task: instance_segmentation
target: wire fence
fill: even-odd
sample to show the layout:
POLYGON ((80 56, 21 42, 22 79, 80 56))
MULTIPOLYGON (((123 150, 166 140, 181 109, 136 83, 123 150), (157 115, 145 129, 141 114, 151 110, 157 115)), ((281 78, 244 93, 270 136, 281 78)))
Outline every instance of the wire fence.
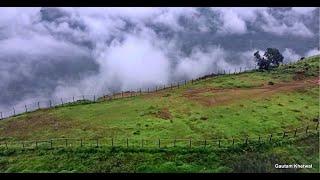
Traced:
POLYGON ((317 123, 311 124, 305 127, 302 127, 286 131, 260 136, 250 136, 239 138, 240 137, 223 138, 211 139, 213 138, 204 139, 181 139, 177 138, 173 139, 157 138, 159 139, 151 138, 146 138, 142 139, 136 138, 117 138, 113 137, 107 138, 94 138, 90 139, 82 138, 58 138, 42 140, 30 140, 26 141, 12 140, 0 140, 0 149, 7 149, 16 148, 29 149, 46 148, 53 149, 51 148, 86 147, 111 147, 134 148, 149 148, 153 149, 158 148, 170 148, 174 147, 193 148, 205 147, 212 148, 228 148, 233 147, 239 145, 250 145, 268 143, 272 143, 277 142, 283 140, 290 140, 299 138, 307 136, 311 134, 315 134, 319 135, 319 120, 317 123))
POLYGON ((244 68, 236 68, 232 70, 219 70, 215 73, 213 73, 194 79, 184 80, 173 82, 169 84, 159 85, 147 88, 139 88, 135 90, 116 92, 105 94, 84 95, 65 98, 51 99, 42 101, 38 101, 30 104, 26 104, 21 106, 15 106, 10 110, 4 111, 0 111, 0 120, 19 115, 24 113, 31 112, 41 109, 47 109, 52 108, 79 103, 92 103, 104 101, 124 98, 136 96, 144 94, 152 93, 164 90, 178 88, 185 85, 190 84, 196 83, 197 81, 205 79, 211 77, 219 76, 229 74, 237 74, 257 70, 257 66, 251 66, 244 68))
MULTIPOLYGON (((218 70, 214 73, 208 74, 195 79, 182 80, 168 84, 160 85, 155 86, 147 88, 139 88, 135 90, 116 92, 105 94, 84 95, 65 98, 51 99, 42 101, 38 101, 31 104, 27 104, 25 105, 12 107, 12 109, 7 111, 0 111, 0 120, 19 115, 24 113, 36 111, 40 109, 47 109, 52 108, 79 103, 92 103, 104 101, 131 97, 155 92, 170 89, 179 88, 188 84, 192 84, 204 79, 208 78, 213 77, 224 75, 238 74, 243 73, 256 71, 258 69, 256 65, 252 66, 248 65, 250 66, 245 67, 241 67, 233 69, 222 70, 218 70)), ((288 62, 288 63, 282 65, 291 65, 295 62, 288 62)), ((310 57, 316 57, 312 56, 310 57)))

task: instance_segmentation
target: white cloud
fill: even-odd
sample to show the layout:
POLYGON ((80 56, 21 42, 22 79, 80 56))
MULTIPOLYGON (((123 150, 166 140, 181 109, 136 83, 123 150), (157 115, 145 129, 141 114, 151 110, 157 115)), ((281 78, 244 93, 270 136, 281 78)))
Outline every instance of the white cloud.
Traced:
POLYGON ((219 12, 220 16, 220 20, 223 24, 219 27, 220 31, 219 32, 223 34, 243 34, 248 33, 248 28, 247 30, 248 23, 253 23, 259 28, 266 32, 281 36, 286 35, 305 37, 313 37, 314 33, 305 25, 303 21, 296 19, 301 15, 309 15, 316 8, 292 8, 292 10, 280 12, 278 13, 282 13, 283 18, 279 19, 276 17, 269 11, 272 8, 268 8, 260 7, 261 8, 249 7, 245 8, 239 7, 230 8, 210 8, 214 11, 219 12), (260 14, 265 22, 259 21, 254 23, 260 14))
POLYGON ((244 20, 242 19, 235 13, 231 10, 228 12, 223 14, 223 27, 222 31, 227 31, 225 32, 231 33, 242 34, 246 32, 247 30, 246 24, 244 20))
POLYGON ((294 62, 300 59, 302 57, 299 55, 295 53, 297 52, 295 52, 291 49, 290 48, 286 48, 282 54, 284 58, 283 62, 286 63, 290 62, 294 62))
POLYGON ((103 94, 113 89, 122 90, 137 90, 137 88, 148 87, 166 84, 170 81, 170 65, 168 57, 164 54, 163 50, 153 44, 155 38, 153 32, 143 31, 138 34, 132 35, 130 34, 126 35, 124 41, 122 42, 115 40, 108 46, 102 46, 97 49, 95 53, 96 59, 100 66, 100 70, 98 74, 85 78, 78 84, 76 89, 74 84, 69 85, 65 84, 56 88, 55 97, 70 95, 75 93, 79 95, 84 94, 103 94))
POLYGON ((289 26, 285 24, 271 23, 266 25, 262 25, 262 29, 266 32, 267 32, 282 36, 283 35, 289 34, 303 37, 312 37, 313 35, 313 34, 303 23, 299 22, 295 22, 293 25, 289 26))
MULTIPOLYGON (((312 31, 308 28, 306 27, 304 23, 299 21, 294 21, 290 23, 292 24, 286 24, 284 19, 283 21, 282 21, 278 19, 266 11, 262 11, 261 13, 266 23, 262 24, 260 22, 261 26, 261 29, 266 32, 281 36, 284 35, 290 35, 304 37, 310 38, 311 37, 314 35, 312 31)), ((285 13, 286 17, 287 16, 291 14, 285 13)))
POLYGON ((307 57, 313 56, 316 55, 320 55, 320 53, 319 49, 315 49, 317 48, 313 49, 312 49, 308 51, 305 55, 307 57))
POLYGON ((216 8, 212 8, 212 10, 218 12, 219 14, 220 22, 221 20, 222 24, 219 28, 219 32, 223 34, 242 34, 246 33, 247 29, 245 20, 240 17, 239 14, 241 14, 240 12, 235 9, 228 9, 216 8))
POLYGON ((292 10, 297 13, 305 15, 309 15, 312 11, 316 9, 315 7, 293 7, 292 10))
POLYGON ((125 89, 136 88, 153 84, 166 84, 169 79, 169 74, 170 66, 168 58, 163 54, 162 50, 157 48, 153 46, 149 39, 145 39, 129 35, 123 43, 121 44, 112 45, 110 48, 99 57, 99 62, 104 65, 102 67, 105 69, 107 77, 111 77, 114 81, 121 80, 122 82, 121 89, 125 89), (128 55, 124 56, 124 51, 128 55))
MULTIPOLYGON (((68 8, 57 8, 58 14, 60 9, 64 13, 60 19, 41 20, 40 8, 0 8, 0 59, 2 67, 0 67, 0 78, 3 83, 0 85, 2 89, 9 89, 8 83, 21 79, 20 74, 30 82, 28 89, 36 89, 32 81, 36 78, 43 78, 44 82, 52 83, 49 88, 55 92, 36 92, 32 95, 21 94, 31 99, 38 97, 67 97, 84 94, 99 94, 114 90, 125 90, 164 84, 174 80, 185 78, 195 78, 220 69, 233 69, 241 66, 250 66, 254 63, 252 59, 253 54, 252 50, 241 52, 220 47, 219 42, 209 43, 211 36, 215 36, 216 32, 211 30, 212 26, 218 29, 218 33, 226 37, 235 34, 239 36, 252 31, 251 26, 269 33, 281 36, 287 35, 293 38, 298 37, 306 38, 313 37, 313 32, 298 17, 309 14, 313 9, 294 9, 289 12, 296 14, 288 19, 278 19, 265 8, 210 8, 208 14, 201 14, 198 8, 143 8, 68 8), (59 67, 55 71, 65 70, 60 75, 56 74, 46 77, 35 77, 34 69, 40 64, 45 65, 45 69, 51 67, 58 62, 59 67), (97 63, 99 69, 91 73, 75 71, 97 63), (158 30, 173 34, 167 38, 163 38, 155 32, 158 30), (150 24, 159 25, 160 29, 153 29, 150 24), (212 11, 219 12, 219 16, 211 16, 212 11), (80 60, 85 57, 87 64, 83 65, 80 60), (78 78, 73 79, 68 76, 75 74, 78 78), (184 18, 186 25, 180 22, 182 16, 184 18), (208 34, 205 38, 200 39, 203 34, 208 34), (188 49, 192 49, 190 54, 186 53, 188 49), (67 61, 72 61, 71 68, 67 61), (15 72, 14 67, 18 67, 15 72), (263 20, 259 19, 261 15, 263 20), (168 32, 162 29, 168 29, 168 32)), ((297 56, 293 50, 287 48, 284 52, 287 58, 297 56)), ((1 104, 6 97, 0 95, 1 104)), ((317 51, 313 50, 306 54, 313 54, 317 51)), ((23 104, 27 101, 19 99, 23 104)))
POLYGON ((227 55, 227 54, 223 48, 219 47, 212 47, 205 51, 201 50, 198 48, 193 49, 193 50, 190 56, 188 57, 183 58, 181 57, 175 71, 175 76, 180 77, 184 77, 189 79, 194 78, 208 74, 213 72, 217 72, 219 70, 226 69, 230 67, 228 63, 226 63, 225 59, 227 55))

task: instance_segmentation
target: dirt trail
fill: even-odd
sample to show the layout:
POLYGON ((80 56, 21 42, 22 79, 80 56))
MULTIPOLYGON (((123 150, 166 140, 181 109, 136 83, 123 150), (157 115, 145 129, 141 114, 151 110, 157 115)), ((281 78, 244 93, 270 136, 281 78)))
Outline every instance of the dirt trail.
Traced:
POLYGON ((319 86, 319 78, 316 77, 311 79, 299 80, 286 83, 280 83, 272 85, 264 85, 260 87, 251 88, 247 89, 239 88, 225 89, 205 88, 191 89, 186 91, 183 96, 193 101, 196 101, 206 106, 222 105, 227 104, 245 99, 262 98, 269 96, 278 92, 287 92, 299 90, 303 90, 308 87, 319 86))

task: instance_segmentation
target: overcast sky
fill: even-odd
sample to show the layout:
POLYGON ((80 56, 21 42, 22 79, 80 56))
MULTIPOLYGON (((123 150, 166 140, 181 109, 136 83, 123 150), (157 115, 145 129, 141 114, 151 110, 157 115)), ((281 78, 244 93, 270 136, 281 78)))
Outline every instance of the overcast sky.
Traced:
POLYGON ((100 94, 114 91, 127 90, 166 84, 178 80, 195 78, 222 69, 228 70, 240 67, 250 67, 254 65, 253 54, 256 50, 262 51, 269 47, 278 48, 284 56, 286 62, 296 60, 303 56, 319 54, 319 8, 149 8, 131 8, 0 8, 0 103, 0 110, 23 105, 34 101, 52 98, 70 97, 85 94, 100 94))

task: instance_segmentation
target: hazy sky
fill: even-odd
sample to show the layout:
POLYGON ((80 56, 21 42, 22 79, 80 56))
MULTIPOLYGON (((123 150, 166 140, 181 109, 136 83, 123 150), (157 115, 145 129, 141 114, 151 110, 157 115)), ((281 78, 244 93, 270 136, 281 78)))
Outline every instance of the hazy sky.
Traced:
POLYGON ((169 83, 178 80, 194 78, 222 69, 233 69, 237 67, 249 67, 254 65, 253 52, 257 50, 263 51, 268 47, 278 48, 283 54, 286 62, 296 60, 303 56, 313 55, 319 53, 319 8, 131 8, 0 8, 0 103, 0 110, 5 109, 43 99, 69 97, 85 94, 99 94, 115 91, 134 89, 169 83))

